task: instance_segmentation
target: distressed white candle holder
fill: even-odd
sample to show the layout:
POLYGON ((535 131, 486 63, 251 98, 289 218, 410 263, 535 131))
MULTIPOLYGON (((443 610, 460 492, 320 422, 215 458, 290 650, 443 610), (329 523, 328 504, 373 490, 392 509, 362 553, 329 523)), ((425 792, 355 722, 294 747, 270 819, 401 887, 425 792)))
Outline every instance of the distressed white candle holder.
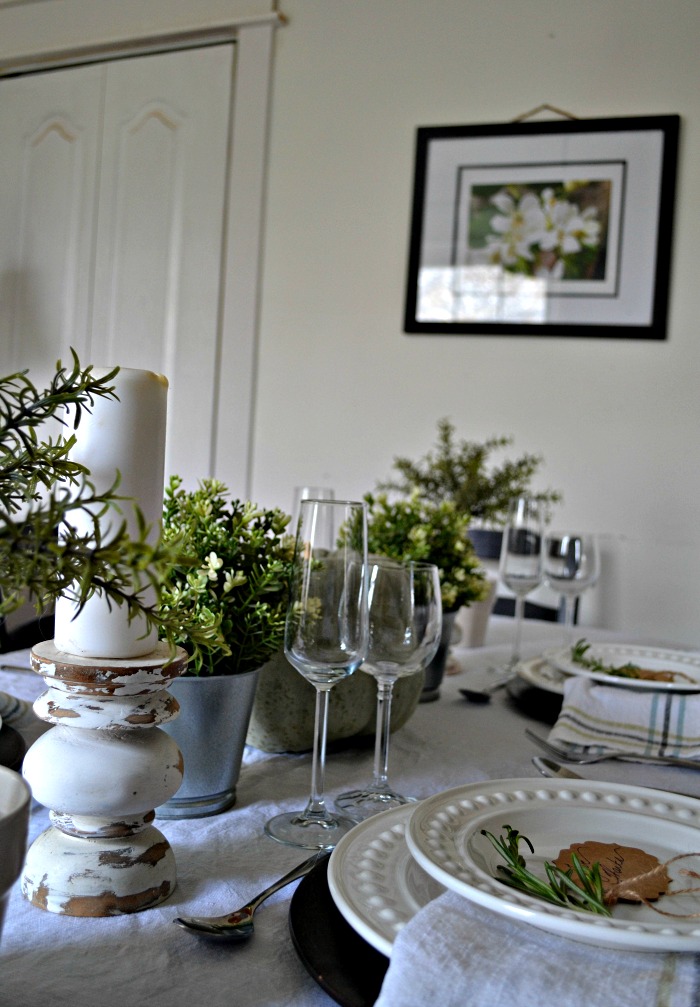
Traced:
POLYGON ((145 656, 122 659, 97 659, 59 651, 53 641, 36 645, 31 653, 32 669, 43 677, 49 689, 33 705, 37 716, 53 725, 28 751, 22 769, 36 800, 50 809, 51 826, 36 839, 28 851, 21 884, 24 897, 38 907, 57 914, 96 917, 118 915, 146 909, 167 899, 176 884, 175 859, 167 839, 152 824, 156 808, 175 795, 183 779, 182 755, 172 738, 157 726, 177 717, 178 703, 167 691, 168 684, 185 670, 188 656, 180 647, 174 656, 164 643, 145 656))

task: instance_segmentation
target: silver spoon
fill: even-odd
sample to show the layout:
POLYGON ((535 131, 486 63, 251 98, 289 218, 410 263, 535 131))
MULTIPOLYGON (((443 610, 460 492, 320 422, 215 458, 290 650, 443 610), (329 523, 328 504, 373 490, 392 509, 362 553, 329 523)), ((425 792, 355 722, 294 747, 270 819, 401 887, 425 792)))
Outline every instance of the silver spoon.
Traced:
POLYGON ((254 929, 253 918, 255 911, 263 902, 277 891, 309 873, 318 863, 330 856, 330 849, 317 852, 257 895, 241 908, 231 913, 215 917, 177 917, 173 921, 184 929, 206 938, 234 941, 242 941, 252 937, 254 929))

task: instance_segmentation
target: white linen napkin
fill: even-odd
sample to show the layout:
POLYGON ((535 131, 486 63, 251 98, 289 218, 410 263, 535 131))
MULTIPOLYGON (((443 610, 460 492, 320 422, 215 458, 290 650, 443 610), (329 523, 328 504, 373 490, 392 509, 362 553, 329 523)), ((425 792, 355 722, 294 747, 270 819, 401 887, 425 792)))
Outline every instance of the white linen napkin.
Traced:
POLYGON ((659 1007, 689 1007, 700 1002, 700 955, 622 951, 584 944, 553 935, 520 921, 514 921, 476 905, 453 892, 447 892, 423 908, 399 933, 393 946, 390 963, 375 1007, 415 1007, 419 1004, 438 1004, 442 1007, 495 1007, 511 1004, 515 1007, 659 1007))
POLYGON ((636 754, 670 755, 694 758, 700 756, 700 695, 657 690, 637 690, 616 686, 608 686, 583 677, 574 676, 564 681, 564 697, 561 712, 549 735, 551 743, 565 743, 576 746, 608 748, 636 754))

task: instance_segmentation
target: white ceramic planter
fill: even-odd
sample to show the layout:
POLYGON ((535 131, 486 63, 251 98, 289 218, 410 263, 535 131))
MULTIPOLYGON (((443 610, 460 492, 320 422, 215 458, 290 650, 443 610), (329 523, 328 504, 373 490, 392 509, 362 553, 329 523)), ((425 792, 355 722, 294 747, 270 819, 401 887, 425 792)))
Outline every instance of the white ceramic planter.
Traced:
POLYGON ((4 767, 0 768, 0 936, 10 892, 20 876, 25 859, 31 794, 29 787, 19 774, 4 767))
POLYGON ((496 599, 498 576, 488 572, 487 577, 489 584, 489 594, 483 601, 471 602, 469 606, 464 606, 458 610, 455 622, 456 632, 452 643, 458 643, 462 646, 471 648, 484 646, 488 627, 488 622, 493 610, 496 599))

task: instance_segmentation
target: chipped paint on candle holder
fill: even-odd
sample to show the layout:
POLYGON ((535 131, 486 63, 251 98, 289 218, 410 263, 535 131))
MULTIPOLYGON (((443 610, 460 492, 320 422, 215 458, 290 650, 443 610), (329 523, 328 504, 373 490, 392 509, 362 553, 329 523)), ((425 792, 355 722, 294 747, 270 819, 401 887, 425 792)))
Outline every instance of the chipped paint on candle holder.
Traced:
POLYGON ((175 859, 167 839, 152 825, 155 808, 173 796, 181 785, 184 769, 181 752, 171 737, 158 727, 177 716, 179 705, 166 686, 187 668, 188 655, 180 648, 175 655, 161 644, 152 654, 133 659, 91 659, 65 654, 51 642, 37 645, 31 653, 32 668, 44 678, 48 687, 35 703, 35 713, 54 726, 37 740, 25 757, 23 771, 37 801, 50 809, 51 826, 35 840, 28 852, 22 879, 22 893, 35 906, 58 914, 80 916, 108 916, 145 910, 169 897, 176 883, 175 859))

